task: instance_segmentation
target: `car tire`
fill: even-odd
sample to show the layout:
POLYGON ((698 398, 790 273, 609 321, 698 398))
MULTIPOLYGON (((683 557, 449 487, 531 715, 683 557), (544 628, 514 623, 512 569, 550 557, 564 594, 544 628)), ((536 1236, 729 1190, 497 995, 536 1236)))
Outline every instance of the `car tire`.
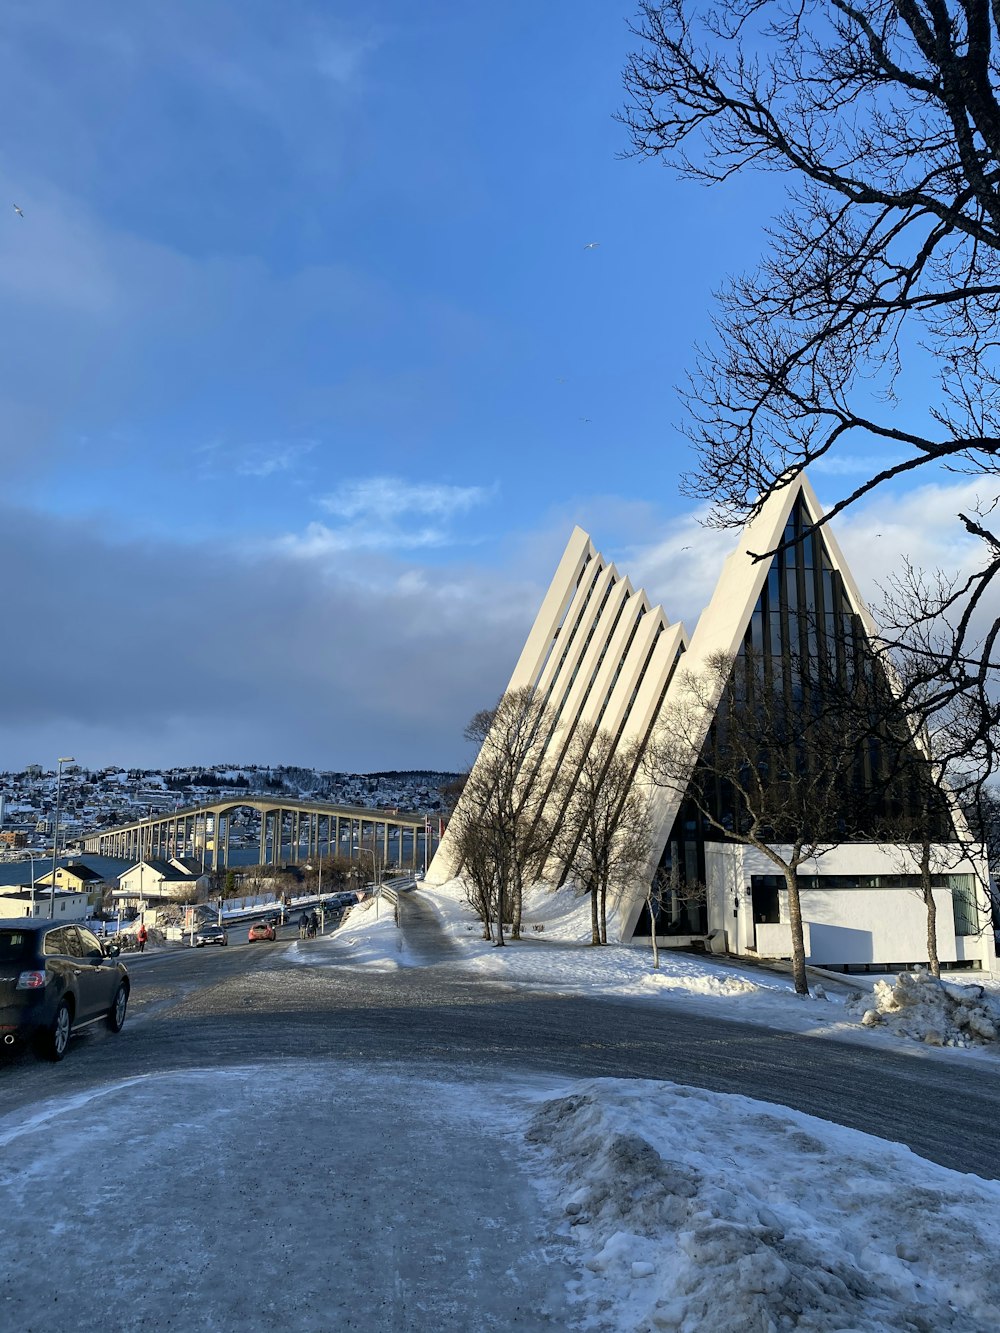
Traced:
POLYGON ((61 1061, 66 1054, 72 1029, 72 1021, 69 1003, 64 998, 59 1004, 52 1025, 40 1036, 39 1049, 43 1057, 54 1062, 61 1061))
POLYGON ((112 1032, 117 1033, 121 1031, 125 1023, 129 994, 128 987, 122 982, 116 992, 110 1008, 106 1016, 106 1025, 112 1032))

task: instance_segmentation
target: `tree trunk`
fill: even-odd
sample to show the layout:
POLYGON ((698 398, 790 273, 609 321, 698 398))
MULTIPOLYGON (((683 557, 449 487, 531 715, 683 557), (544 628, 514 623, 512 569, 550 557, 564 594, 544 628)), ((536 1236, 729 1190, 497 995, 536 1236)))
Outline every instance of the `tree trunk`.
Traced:
POLYGON ((591 903, 592 945, 597 945, 601 944, 599 925, 598 898, 598 887, 596 883, 592 883, 590 891, 591 903))
POLYGON ((801 911, 797 873, 795 869, 786 866, 784 873, 789 899, 789 918, 792 940, 792 967, 795 990, 798 995, 809 995, 809 989, 805 967, 805 957, 801 911))
POLYGON ((930 869, 930 838, 924 837, 921 847, 920 872, 921 880, 921 891, 927 914, 927 948, 930 971, 935 978, 940 978, 940 965, 937 948, 936 929, 937 908, 933 893, 930 869))
POLYGON ((650 916, 651 932, 651 940, 654 970, 659 970, 659 965, 658 947, 657 936, 657 919, 654 907, 658 906, 658 899, 654 902, 654 896, 651 889, 647 896, 647 904, 650 916))
POLYGON ((600 888, 600 942, 603 946, 607 944, 607 930, 606 911, 607 889, 606 883, 602 882, 600 888))
POLYGON ((511 938, 518 941, 521 937, 522 891, 522 878, 520 868, 515 868, 514 882, 512 886, 512 919, 511 938))

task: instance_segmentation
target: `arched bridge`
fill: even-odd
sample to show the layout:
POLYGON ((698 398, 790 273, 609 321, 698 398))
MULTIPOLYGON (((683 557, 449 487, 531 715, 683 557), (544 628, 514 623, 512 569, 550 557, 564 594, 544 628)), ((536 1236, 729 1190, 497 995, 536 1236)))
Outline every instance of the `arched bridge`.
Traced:
POLYGON ((208 869, 229 867, 231 851, 243 850, 239 863, 246 864, 245 849, 256 844, 260 865, 275 865, 337 855, 363 860, 368 855, 381 864, 417 867, 430 862, 439 832, 438 817, 409 812, 371 809, 257 795, 233 797, 150 816, 145 819, 85 836, 85 851, 138 861, 143 858, 200 857, 208 869), (239 818, 237 812, 256 811, 252 826, 239 818))

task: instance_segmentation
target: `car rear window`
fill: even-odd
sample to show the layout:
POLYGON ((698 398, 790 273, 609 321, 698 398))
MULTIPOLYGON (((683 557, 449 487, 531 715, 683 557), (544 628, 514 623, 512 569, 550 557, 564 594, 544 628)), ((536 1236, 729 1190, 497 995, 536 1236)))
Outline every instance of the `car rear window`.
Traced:
POLYGON ((35 943, 35 933, 8 929, 0 930, 0 963, 20 962, 25 959, 33 952, 35 943))

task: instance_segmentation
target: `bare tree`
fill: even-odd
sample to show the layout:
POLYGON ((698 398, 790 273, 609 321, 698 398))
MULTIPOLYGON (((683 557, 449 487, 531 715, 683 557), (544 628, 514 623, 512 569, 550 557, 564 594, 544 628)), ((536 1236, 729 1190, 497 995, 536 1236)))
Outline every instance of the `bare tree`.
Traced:
POLYGON ((463 876, 471 886, 470 901, 486 925, 494 923, 497 945, 504 945, 504 922, 510 919, 512 938, 520 938, 523 887, 543 866, 552 842, 541 799, 545 785, 540 779, 544 752, 552 727, 552 715, 541 697, 528 687, 505 693, 494 708, 477 714, 466 730, 467 739, 482 740, 481 749, 449 825, 463 876))
MULTIPOLYGON (((700 352, 688 387, 689 429, 700 456, 686 489, 715 500, 715 523, 737 524, 816 461, 849 451, 853 478, 822 523, 870 493, 926 467, 980 479, 978 493, 956 517, 981 554, 970 574, 941 580, 923 610, 948 632, 938 658, 924 666, 944 697, 963 695, 976 706, 980 739, 993 746, 999 717, 995 676, 1000 622, 987 604, 1000 584, 1000 537, 995 524, 1000 483, 1000 343, 1000 7, 992 0, 822 0, 806 5, 769 0, 643 2, 633 31, 640 44, 624 71, 629 102, 623 114, 635 153, 663 160, 687 177, 714 185, 748 169, 787 175, 787 205, 769 229, 769 248, 758 270, 730 281, 720 296, 713 343, 700 352)), ((897 637, 903 652, 912 647, 905 632, 897 637)))
POLYGON ((657 932, 660 918, 666 908, 673 912, 686 910, 691 905, 704 905, 707 900, 707 885, 700 881, 681 882, 677 858, 673 856, 668 870, 659 866, 650 879, 646 895, 646 907, 650 921, 650 932, 654 971, 659 969, 659 949, 657 932))
POLYGON ((553 852, 591 897, 592 945, 607 944, 607 899, 609 890, 633 883, 649 863, 652 837, 649 803, 644 791, 636 780, 640 761, 640 748, 632 743, 619 747, 610 732, 581 724, 575 731, 554 790, 562 790, 565 800, 560 825, 554 837, 553 852))
POLYGON ((834 848, 850 832, 857 781, 855 766, 859 741, 864 733, 831 684, 827 689, 790 696, 748 649, 741 656, 714 655, 700 672, 686 671, 679 677, 677 693, 666 705, 651 746, 649 762, 654 779, 693 804, 705 826, 719 838, 753 848, 767 858, 783 876, 788 897, 794 983, 798 994, 808 994, 799 882, 800 868, 834 848))
MULTIPOLYGON (((915 672, 913 681, 898 672, 892 676, 894 688, 886 694, 880 717, 881 728, 899 740, 891 753, 893 762, 884 775, 885 799, 881 838, 903 846, 897 859, 901 873, 908 873, 915 866, 919 876, 919 894, 926 909, 928 962, 933 976, 940 976, 935 879, 942 871, 968 867, 982 892, 971 896, 979 917, 977 897, 989 903, 989 876, 982 857, 983 845, 976 840, 965 811, 977 809, 989 774, 990 749, 980 733, 978 710, 965 694, 943 698, 936 678, 923 671, 912 656, 902 664, 915 672)), ((924 649, 934 640, 924 638, 924 649)))
POLYGON ((461 773, 456 775, 438 789, 443 814, 448 817, 454 810, 461 796, 468 778, 468 773, 461 773))

